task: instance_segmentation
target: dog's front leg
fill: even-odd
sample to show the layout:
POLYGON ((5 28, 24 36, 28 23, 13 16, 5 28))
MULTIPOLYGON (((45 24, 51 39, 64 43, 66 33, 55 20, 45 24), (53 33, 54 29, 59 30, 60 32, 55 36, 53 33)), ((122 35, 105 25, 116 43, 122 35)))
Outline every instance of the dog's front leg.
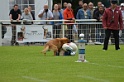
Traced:
POLYGON ((59 56, 60 54, 59 50, 57 53, 56 51, 56 56, 59 56))

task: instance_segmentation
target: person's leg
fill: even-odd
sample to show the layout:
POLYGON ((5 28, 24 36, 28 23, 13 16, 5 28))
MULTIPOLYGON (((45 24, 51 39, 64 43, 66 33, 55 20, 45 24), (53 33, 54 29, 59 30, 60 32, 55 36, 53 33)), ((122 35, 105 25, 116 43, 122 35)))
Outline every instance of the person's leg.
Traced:
POLYGON ((100 29, 98 29, 100 28, 96 29, 96 42, 100 42, 100 32, 99 34, 100 29))
POLYGON ((107 50, 108 48, 108 44, 111 33, 111 30, 110 29, 106 29, 105 32, 105 36, 104 43, 103 50, 107 50))
POLYGON ((92 42, 95 42, 95 25, 91 25, 91 38, 92 42))
POLYGON ((55 35, 56 31, 56 25, 53 25, 53 38, 56 38, 56 33, 55 35))
POLYGON ((16 26, 14 24, 12 27, 12 34, 11 45, 13 46, 16 41, 15 38, 16 40, 16 26))
POLYGON ((105 31, 102 27, 101 30, 101 43, 105 42, 104 41, 105 33, 105 31))
POLYGON ((73 38, 72 31, 72 25, 68 25, 68 37, 71 42, 73 42, 73 38))
POLYGON ((57 38, 60 38, 61 26, 59 25, 57 25, 56 34, 57 38))
POLYGON ((113 31, 113 36, 115 40, 115 48, 116 50, 120 49, 119 44, 119 30, 113 30, 112 33, 113 31))

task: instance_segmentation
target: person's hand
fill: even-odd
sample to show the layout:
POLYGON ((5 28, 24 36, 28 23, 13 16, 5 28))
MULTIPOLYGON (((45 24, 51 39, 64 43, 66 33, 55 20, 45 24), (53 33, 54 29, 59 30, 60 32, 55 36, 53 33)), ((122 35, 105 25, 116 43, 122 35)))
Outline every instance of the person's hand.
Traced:
POLYGON ((75 20, 75 18, 72 18, 72 20, 75 20))
POLYGON ((19 19, 15 19, 17 20, 18 23, 19 21, 19 19))
POLYGON ((13 20, 14 19, 10 19, 11 23, 13 20))
POLYGON ((44 9, 42 13, 45 13, 45 9, 44 9))
POLYGON ((47 17, 45 20, 49 20, 47 17))
POLYGON ((71 22, 74 23, 75 22, 75 18, 72 18, 71 22))

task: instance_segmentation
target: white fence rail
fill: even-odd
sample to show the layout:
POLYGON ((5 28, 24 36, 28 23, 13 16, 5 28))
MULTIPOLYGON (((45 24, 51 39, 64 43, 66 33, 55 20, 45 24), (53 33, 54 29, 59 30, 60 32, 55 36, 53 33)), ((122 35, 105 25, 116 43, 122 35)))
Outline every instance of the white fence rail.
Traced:
MULTIPOLYGON (((36 32, 36 28, 35 27, 38 27, 42 29, 41 32, 39 30, 39 34, 42 34, 42 39, 40 38, 39 38, 40 40, 36 39, 38 40, 23 40, 23 42, 33 42, 31 41, 36 42, 42 42, 46 41, 44 39, 45 37, 43 36, 44 34, 43 27, 45 27, 46 28, 48 33, 47 37, 55 38, 62 37, 67 37, 73 41, 77 41, 79 39, 78 36, 80 33, 84 33, 85 35, 84 39, 88 40, 87 41, 87 43, 91 43, 98 42, 103 43, 104 37, 105 36, 104 29, 102 27, 102 22, 97 22, 97 20, 95 19, 85 19, 81 20, 75 20, 75 23, 65 23, 64 22, 68 22, 70 20, 35 20, 29 21, 29 20, 25 22, 32 22, 35 24, 27 25, 23 24, 24 20, 21 20, 17 21, 22 23, 18 25, 17 26, 15 30, 16 34, 17 35, 13 35, 16 37, 16 41, 18 37, 17 38, 18 30, 23 26, 25 26, 27 30, 28 31, 25 31, 26 36, 28 36, 31 32, 35 33, 36 32), (55 25, 49 24, 49 26, 45 25, 40 25, 40 22, 63 22, 64 23, 61 23, 53 24, 55 25), (49 32, 49 30, 50 26, 52 28, 49 32), (29 30, 29 28, 31 29, 33 30, 29 30), (47 28, 48 26, 49 28, 47 28), (67 28, 68 26, 68 30, 67 28), (33 29, 35 28, 35 30, 33 29), (30 28, 31 27, 33 28, 30 28)), ((11 42, 13 32, 12 32, 11 28, 12 26, 10 22, 12 22, 9 20, 0 20, 1 24, 0 25, 0 46, 4 45, 4 40, 2 39, 8 38, 7 34, 8 33, 9 37, 9 42, 11 42), (5 34, 3 36, 3 32, 6 31, 2 29, 3 26, 5 26, 5 27, 8 32, 5 34)), ((124 42, 124 30, 121 38, 120 36, 120 42, 124 42)), ((110 42, 114 42, 112 38, 111 38, 110 42)), ((11 21, 13 22, 17 22, 16 20, 11 21)), ((37 31, 38 33, 38 28, 37 31)), ((30 36, 33 37, 35 36, 30 36)), ((35 37, 37 37, 36 35, 35 37)))

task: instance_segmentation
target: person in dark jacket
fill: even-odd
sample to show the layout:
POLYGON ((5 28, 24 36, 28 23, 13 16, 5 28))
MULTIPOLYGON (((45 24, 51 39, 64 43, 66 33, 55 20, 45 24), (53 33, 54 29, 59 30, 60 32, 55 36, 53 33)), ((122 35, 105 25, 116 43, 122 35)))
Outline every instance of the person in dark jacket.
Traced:
MULTIPOLYGON (((96 42, 104 43, 103 42, 104 34, 104 30, 102 29, 102 25, 97 25, 96 30, 96 42)), ((95 19, 97 19, 97 21, 102 21, 103 14, 105 9, 104 6, 100 6, 98 9, 98 12, 97 10, 94 16, 95 19)))
POLYGON ((83 0, 79 0, 78 4, 80 5, 76 8, 75 13, 75 19, 78 11, 78 10, 82 8, 83 6, 83 0))
POLYGON ((108 42, 111 35, 111 31, 112 32, 115 40, 115 50, 119 50, 120 49, 119 44, 119 30, 122 30, 123 28, 122 14, 120 9, 118 8, 117 4, 117 0, 111 0, 111 7, 106 9, 103 15, 102 21, 103 27, 105 30, 105 37, 103 49, 104 51, 108 49, 108 42))
POLYGON ((99 9, 99 7, 103 5, 102 2, 98 2, 97 5, 97 7, 94 11, 93 18, 95 15, 95 14, 99 9))

